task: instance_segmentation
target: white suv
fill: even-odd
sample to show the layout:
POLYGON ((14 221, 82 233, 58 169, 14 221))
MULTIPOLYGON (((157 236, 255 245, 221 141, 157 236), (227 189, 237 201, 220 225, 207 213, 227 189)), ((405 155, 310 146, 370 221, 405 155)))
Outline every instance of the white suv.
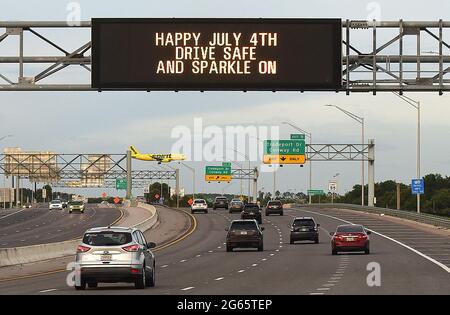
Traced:
POLYGON ((208 207, 207 202, 203 199, 195 199, 192 204, 191 207, 191 213, 193 213, 199 211, 206 213, 208 213, 208 207))

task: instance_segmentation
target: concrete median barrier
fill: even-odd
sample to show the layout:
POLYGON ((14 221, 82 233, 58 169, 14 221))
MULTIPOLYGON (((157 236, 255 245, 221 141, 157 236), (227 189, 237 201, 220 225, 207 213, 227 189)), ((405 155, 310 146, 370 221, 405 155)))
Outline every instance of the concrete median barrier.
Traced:
MULTIPOLYGON (((29 263, 63 257, 73 255, 75 254, 75 250, 81 239, 75 239, 62 242, 42 244, 37 245, 0 249, 0 267, 29 263)), ((141 222, 132 226, 133 227, 139 229, 144 232, 152 228, 158 220, 158 215, 155 207, 150 205, 139 203, 138 207, 146 210, 150 212, 150 216, 141 222)))

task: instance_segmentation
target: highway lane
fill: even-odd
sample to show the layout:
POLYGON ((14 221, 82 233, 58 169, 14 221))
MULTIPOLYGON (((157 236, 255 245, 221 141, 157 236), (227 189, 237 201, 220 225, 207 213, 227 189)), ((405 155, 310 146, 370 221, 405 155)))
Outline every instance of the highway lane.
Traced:
POLYGON ((37 208, 26 209, 7 217, 0 218, 0 248, 6 248, 33 245, 45 243, 58 242, 80 237, 86 229, 96 226, 110 224, 119 218, 121 214, 119 210, 115 208, 100 208, 96 205, 87 205, 84 215, 76 211, 69 215, 68 210, 49 210, 45 205, 37 208))
POLYGON ((195 214, 198 226, 196 231, 184 241, 155 253, 157 261, 157 287, 144 290, 135 290, 132 285, 122 284, 100 284, 99 288, 81 292, 65 286, 65 274, 57 274, 36 278, 9 282, 0 284, 0 293, 17 292, 28 294, 197 294, 312 294, 316 295, 329 294, 450 294, 450 276, 443 269, 411 251, 387 239, 375 234, 371 236, 371 255, 349 254, 331 255, 328 232, 333 230, 343 222, 337 219, 309 212, 317 209, 308 208, 300 210, 286 209, 285 216, 276 216, 264 217, 264 225, 265 248, 264 252, 249 250, 227 253, 224 246, 225 228, 233 218, 238 218, 239 214, 230 215, 224 210, 211 211, 207 214, 195 214), (289 223, 298 215, 314 216, 321 225, 320 236, 321 240, 320 244, 306 243, 289 245, 289 223), (366 268, 370 262, 377 262, 381 267, 381 287, 368 287, 366 280, 369 272, 366 268))

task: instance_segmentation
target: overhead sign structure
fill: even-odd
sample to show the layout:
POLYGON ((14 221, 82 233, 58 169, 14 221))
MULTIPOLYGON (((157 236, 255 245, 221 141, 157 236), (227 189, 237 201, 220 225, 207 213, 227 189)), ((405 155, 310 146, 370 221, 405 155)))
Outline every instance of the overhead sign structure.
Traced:
POLYGON ((116 179, 116 189, 119 190, 126 190, 127 188, 127 180, 125 179, 116 179))
POLYGON ((206 166, 205 171, 205 181, 227 181, 225 182, 231 181, 232 178, 231 173, 231 163, 228 167, 228 165, 224 166, 206 166))
POLYGON ((93 18, 92 25, 92 88, 119 90, 245 90, 294 90, 298 91, 313 90, 323 90, 336 91, 342 88, 342 19, 235 19, 231 18, 211 19, 188 18, 173 19, 113 19, 93 18))
POLYGON ((304 164, 306 160, 305 151, 305 140, 264 140, 264 147, 263 164, 304 164))
POLYGON ((411 186, 412 190, 412 194, 424 194, 424 179, 420 178, 421 179, 412 179, 412 183, 411 186))

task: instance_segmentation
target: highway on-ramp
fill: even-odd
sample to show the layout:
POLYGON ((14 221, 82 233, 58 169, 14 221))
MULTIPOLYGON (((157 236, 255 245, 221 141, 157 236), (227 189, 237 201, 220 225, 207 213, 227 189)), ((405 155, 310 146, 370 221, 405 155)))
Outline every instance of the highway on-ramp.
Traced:
POLYGON ((91 227, 108 225, 116 221, 121 216, 121 212, 116 208, 102 208, 95 205, 86 204, 86 211, 82 214, 76 211, 70 214, 68 213, 67 209, 61 210, 49 210, 47 205, 43 205, 33 208, 13 211, 8 215, 0 216, 0 248, 8 248, 40 244, 65 241, 79 237, 83 234, 85 230, 91 227))
MULTIPOLYGON (((240 250, 233 252, 225 252, 225 227, 229 226, 230 220, 239 218, 239 214, 230 214, 224 210, 212 210, 207 214, 195 214, 196 229, 190 236, 175 244, 155 252, 157 265, 156 287, 138 291, 131 284, 100 284, 98 288, 79 292, 65 284, 66 273, 62 273, 0 283, 0 294, 157 294, 195 294, 201 295, 212 294, 216 295, 227 294, 249 295, 260 294, 309 294, 317 295, 332 294, 450 294, 450 273, 441 266, 430 260, 427 255, 419 251, 414 251, 389 238, 375 233, 371 234, 371 255, 358 254, 347 254, 331 255, 329 232, 350 218, 338 218, 339 210, 333 211, 333 215, 327 215, 326 210, 305 207, 300 209, 285 209, 285 215, 264 217, 264 251, 240 250), (289 245, 289 226, 294 216, 313 216, 321 225, 319 245, 308 242, 289 245), (381 286, 369 286, 367 280, 374 262, 380 266, 381 286)), ((388 222, 390 229, 401 229, 405 227, 402 223, 388 222)), ((353 217, 363 223, 365 216, 356 213, 353 217)), ((374 233, 378 229, 372 226, 374 233)), ((448 244, 448 237, 443 237, 448 244)), ((428 236, 433 237, 431 231, 428 236)))

